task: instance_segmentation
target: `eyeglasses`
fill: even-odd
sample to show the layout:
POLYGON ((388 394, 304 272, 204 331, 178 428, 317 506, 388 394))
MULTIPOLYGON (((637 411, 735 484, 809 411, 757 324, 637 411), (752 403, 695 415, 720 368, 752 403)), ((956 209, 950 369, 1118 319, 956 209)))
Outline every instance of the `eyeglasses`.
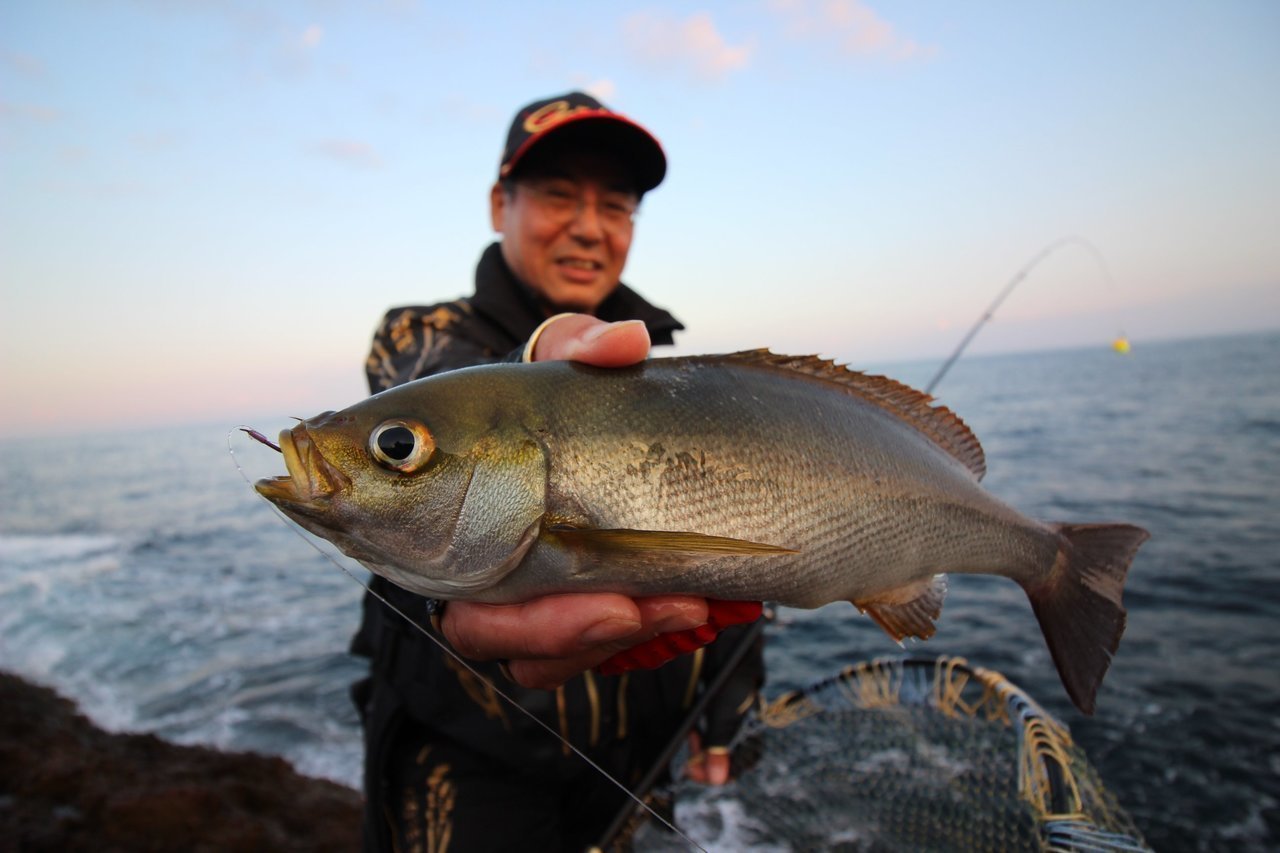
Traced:
POLYGON ((633 194, 619 191, 600 191, 590 192, 575 182, 566 180, 522 181, 518 186, 528 192, 543 214, 561 224, 566 224, 579 217, 590 203, 603 229, 614 231, 623 231, 632 227, 639 203, 633 194))

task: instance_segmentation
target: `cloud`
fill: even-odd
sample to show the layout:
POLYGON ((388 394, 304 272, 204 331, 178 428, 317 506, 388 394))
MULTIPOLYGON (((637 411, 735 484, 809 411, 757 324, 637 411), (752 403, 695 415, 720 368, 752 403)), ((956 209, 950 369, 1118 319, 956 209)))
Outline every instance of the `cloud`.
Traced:
POLYGON ((158 131, 147 133, 143 132, 135 133, 130 136, 130 141, 133 146, 141 150, 151 152, 174 149, 179 146, 179 139, 174 133, 158 131))
POLYGON ((495 124, 503 124, 510 119, 505 106, 501 109, 489 104, 473 101, 468 94, 454 92, 442 100, 431 105, 425 114, 427 122, 432 125, 457 119, 479 127, 489 127, 495 124))
POLYGON ((301 35, 299 40, 301 45, 307 49, 312 49, 318 46, 324 37, 324 32, 321 26, 313 23, 305 28, 301 35))
POLYGON ((57 149, 56 154, 59 161, 65 165, 77 165, 88 161, 91 157, 90 149, 82 145, 68 145, 57 149))
POLYGON ((18 52, 0 51, 0 62, 6 67, 24 76, 31 78, 39 78, 45 75, 45 66, 40 60, 27 54, 18 52))
MULTIPOLYGON (((150 197, 154 192, 154 187, 127 176, 122 176, 107 180, 82 180, 69 175, 59 175, 43 182, 43 190, 53 194, 64 194, 113 201, 124 199, 136 199, 150 197)), ((68 163, 75 162, 66 160, 66 156, 78 157, 78 151, 63 149, 59 157, 68 163)))
POLYGON ((598 100, 607 104, 614 99, 617 93, 617 89, 616 85, 612 80, 606 79, 600 79, 582 86, 582 90, 596 98, 598 100))
POLYGON ((382 166, 383 161, 371 145, 356 140, 334 139, 328 139, 315 143, 312 147, 315 152, 330 159, 346 164, 366 168, 378 168, 382 166))
POLYGON ((61 118, 61 114, 57 109, 33 104, 17 104, 6 102, 0 102, 0 119, 19 119, 38 122, 44 124, 55 122, 61 118))
POLYGON ((717 30, 709 12, 694 13, 684 21, 645 12, 632 15, 623 24, 625 43, 630 53, 641 62, 661 69, 684 68, 698 78, 709 81, 721 80, 729 73, 747 68, 755 44, 729 45, 717 30))
POLYGON ((853 57, 901 62, 929 59, 938 53, 936 47, 922 44, 902 34, 867 4, 857 0, 771 0, 769 7, 785 21, 787 33, 798 38, 832 42, 841 53, 853 57))
POLYGON ((313 22, 299 31, 295 28, 281 29, 280 34, 281 40, 275 47, 274 63, 278 71, 288 76, 303 75, 310 73, 321 55, 319 48, 326 34, 322 26, 313 22))

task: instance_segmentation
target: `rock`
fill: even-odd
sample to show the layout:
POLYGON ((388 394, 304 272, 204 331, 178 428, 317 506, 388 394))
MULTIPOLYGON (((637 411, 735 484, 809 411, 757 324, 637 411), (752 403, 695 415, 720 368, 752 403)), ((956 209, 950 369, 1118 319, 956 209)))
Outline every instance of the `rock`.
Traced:
POLYGON ((177 746, 150 735, 110 734, 92 725, 68 700, 10 674, 0 673, 0 851, 96 850, 101 851, 359 851, 361 794, 341 785, 297 774, 285 760, 247 753, 224 753, 209 748, 177 746))

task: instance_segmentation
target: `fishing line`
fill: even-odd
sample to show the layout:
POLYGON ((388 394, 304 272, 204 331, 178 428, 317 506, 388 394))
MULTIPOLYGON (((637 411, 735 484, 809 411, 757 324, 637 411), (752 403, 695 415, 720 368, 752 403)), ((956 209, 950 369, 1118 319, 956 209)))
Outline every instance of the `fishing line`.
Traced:
MULTIPOLYGON (((1005 286, 966 334, 953 352, 924 389, 924 394, 930 394, 973 339, 984 324, 992 319, 996 310, 1029 273, 1051 254, 1064 246, 1074 244, 1082 246, 1091 254, 1110 290, 1114 291, 1114 282, 1109 268, 1102 253, 1089 241, 1077 234, 1058 239, 1047 245, 1020 269, 1005 286)), ((1121 328, 1120 339, 1124 339, 1124 332, 1121 328)))
MULTIPOLYGON (((368 588, 364 582, 306 535, 276 507, 268 503, 270 510, 285 523, 286 527, 376 599, 422 634, 482 683, 579 757, 663 825, 702 853, 707 850, 683 832, 577 747, 564 738, 549 725, 521 705, 446 644, 376 591, 368 588)), ((229 453, 237 470, 248 485, 253 486, 253 482, 240 464, 232 444, 233 435, 237 430, 279 452, 278 447, 256 430, 242 425, 228 430, 226 438, 229 453)))

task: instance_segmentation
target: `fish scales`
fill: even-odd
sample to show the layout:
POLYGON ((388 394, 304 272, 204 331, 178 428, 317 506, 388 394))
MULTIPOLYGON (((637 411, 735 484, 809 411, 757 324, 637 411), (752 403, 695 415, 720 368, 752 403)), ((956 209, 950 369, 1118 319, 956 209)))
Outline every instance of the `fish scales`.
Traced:
POLYGON ((980 446, 963 422, 919 392, 882 377, 865 376, 817 359, 754 353, 652 360, 631 368, 604 370, 564 362, 470 368, 408 383, 338 412, 317 416, 280 435, 290 476, 261 480, 256 488, 292 518, 395 583, 426 596, 506 603, 558 592, 609 591, 635 595, 678 593, 814 607, 844 598, 871 616, 894 638, 931 636, 945 589, 936 576, 949 572, 1000 574, 1026 589, 1070 696, 1088 711, 1125 625, 1121 594, 1128 567, 1147 532, 1128 525, 1045 524, 1024 516, 980 487, 985 462, 980 446))
MULTIPOLYGON (((670 378, 656 360, 640 382, 629 376, 578 369, 572 382, 550 376, 532 393, 557 403, 548 410, 549 513, 588 528, 687 531, 766 542, 798 551, 798 556, 718 558, 694 569, 619 580, 618 591, 640 594, 717 591, 722 595, 813 607, 841 598, 854 599, 954 569, 1009 572, 988 555, 1007 556, 1009 539, 1051 540, 1048 530, 1013 514, 978 487, 971 472, 891 415, 830 383, 799 381, 787 373, 755 365, 725 366, 709 360, 673 365, 670 378), (949 503, 957 501, 984 507, 987 524, 949 527, 941 521, 949 503), (897 534, 903 517, 939 519, 910 537, 897 534)), ((1039 564, 1051 559, 1056 543, 1030 549, 1039 564)), ((599 575, 568 582, 598 589, 599 575)))

